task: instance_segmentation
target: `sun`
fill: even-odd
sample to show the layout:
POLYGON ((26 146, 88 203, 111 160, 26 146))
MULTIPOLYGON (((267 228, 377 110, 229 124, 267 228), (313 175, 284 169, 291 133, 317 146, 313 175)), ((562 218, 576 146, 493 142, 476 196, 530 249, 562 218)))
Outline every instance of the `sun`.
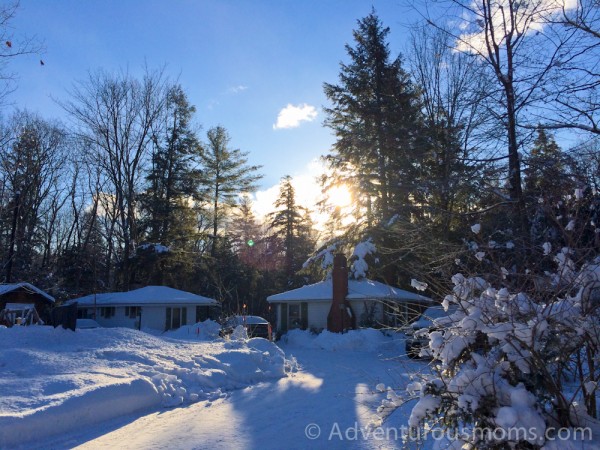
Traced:
POLYGON ((327 195, 328 201, 331 205, 342 208, 346 207, 350 205, 352 201, 352 196, 347 186, 343 184, 334 186, 327 191, 327 195))

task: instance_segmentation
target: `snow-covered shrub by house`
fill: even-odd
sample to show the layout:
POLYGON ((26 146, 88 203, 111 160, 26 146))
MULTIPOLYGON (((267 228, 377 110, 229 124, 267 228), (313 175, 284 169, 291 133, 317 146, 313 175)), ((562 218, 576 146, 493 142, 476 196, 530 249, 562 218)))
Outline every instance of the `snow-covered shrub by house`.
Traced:
MULTIPOLYGON (((409 421, 409 426, 430 429, 436 426, 460 433, 461 441, 483 448, 541 448, 554 429, 590 427, 596 414, 596 389, 599 376, 597 348, 600 343, 600 326, 594 289, 600 285, 600 257, 572 274, 572 293, 560 298, 549 297, 547 302, 539 302, 522 292, 510 292, 505 288, 496 289, 480 277, 453 276, 454 291, 444 299, 444 307, 457 303, 459 309, 441 324, 441 329, 430 334, 430 350, 433 355, 433 374, 408 385, 408 396, 416 400, 409 421)), ((390 391, 379 412, 384 416, 406 401, 406 396, 390 391)), ((559 261, 566 262, 562 251, 559 261)))
MULTIPOLYGON (((388 388, 387 398, 378 409, 381 420, 409 400, 415 401, 408 426, 424 430, 440 428, 455 435, 454 448, 512 448, 576 448, 563 443, 558 447, 553 441, 578 435, 577 449, 589 439, 599 440, 597 389, 600 372, 600 258, 593 240, 587 239, 585 230, 563 226, 564 234, 547 245, 542 241, 535 243, 535 250, 518 269, 493 251, 481 261, 481 276, 468 276, 458 272, 452 277, 453 291, 443 299, 443 306, 458 305, 456 312, 437 321, 437 331, 430 332, 431 374, 416 377, 405 392, 388 388), (581 247, 559 245, 583 243, 581 247)), ((505 246, 496 246, 503 252, 514 250, 505 246)), ((586 212, 596 212, 592 202, 586 212)), ((477 248, 471 248, 472 256, 476 256, 477 248)), ((593 228, 587 238, 598 231, 593 228)), ((596 227, 589 219, 588 226, 596 227)))

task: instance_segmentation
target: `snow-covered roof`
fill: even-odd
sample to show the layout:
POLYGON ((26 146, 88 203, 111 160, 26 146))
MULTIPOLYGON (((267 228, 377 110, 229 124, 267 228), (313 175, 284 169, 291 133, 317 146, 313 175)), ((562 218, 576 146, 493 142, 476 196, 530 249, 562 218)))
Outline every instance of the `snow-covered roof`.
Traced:
POLYGON ((29 283, 25 282, 9 284, 0 284, 0 296, 18 289, 23 289, 31 293, 36 293, 42 296, 51 302, 55 302, 54 298, 45 292, 29 283))
MULTIPOLYGON (((412 301, 427 302, 432 300, 427 297, 384 284, 376 281, 365 279, 348 281, 348 294, 346 298, 349 300, 366 300, 370 299, 383 300, 412 301)), ((300 288, 273 295, 268 297, 267 301, 271 303, 282 302, 305 301, 332 301, 332 280, 330 279, 310 285, 307 285, 300 288)))
POLYGON ((216 305, 219 303, 214 299, 183 291, 164 286, 148 286, 143 288, 138 289, 127 292, 122 292, 94 294, 71 300, 66 304, 71 304, 77 302, 79 306, 91 305, 102 306, 129 306, 152 305, 185 304, 208 305, 216 305))

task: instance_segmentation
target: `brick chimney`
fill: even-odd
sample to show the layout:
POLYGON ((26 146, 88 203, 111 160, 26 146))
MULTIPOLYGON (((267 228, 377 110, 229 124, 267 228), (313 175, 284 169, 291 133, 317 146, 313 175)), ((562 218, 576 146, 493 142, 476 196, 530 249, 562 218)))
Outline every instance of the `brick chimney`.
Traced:
POLYGON ((347 330, 356 328, 356 319, 349 302, 346 298, 348 291, 348 277, 347 258, 342 254, 336 254, 334 257, 334 262, 332 274, 332 304, 327 319, 327 327, 328 331, 340 333, 347 330))

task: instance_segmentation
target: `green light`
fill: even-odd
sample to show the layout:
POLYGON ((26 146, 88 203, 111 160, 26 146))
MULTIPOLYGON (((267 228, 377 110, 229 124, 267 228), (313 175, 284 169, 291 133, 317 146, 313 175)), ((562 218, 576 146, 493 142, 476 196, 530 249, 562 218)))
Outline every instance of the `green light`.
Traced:
POLYGON ((251 239, 250 238, 247 242, 247 245, 251 247, 254 246, 254 241, 251 239))

